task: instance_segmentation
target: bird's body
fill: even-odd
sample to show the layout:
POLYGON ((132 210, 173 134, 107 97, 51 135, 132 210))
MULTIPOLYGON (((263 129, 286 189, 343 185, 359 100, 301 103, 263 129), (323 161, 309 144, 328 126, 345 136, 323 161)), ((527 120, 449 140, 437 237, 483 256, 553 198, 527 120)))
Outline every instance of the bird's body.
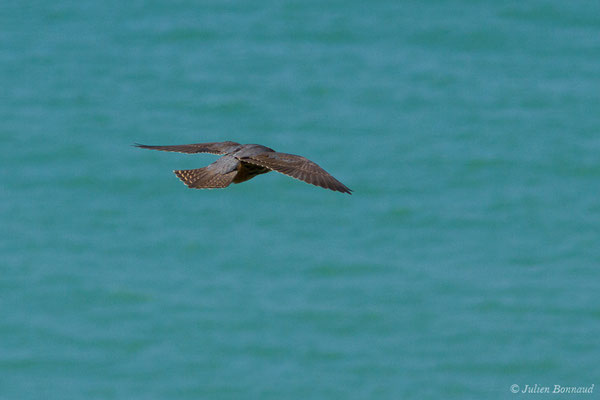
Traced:
POLYGON ((203 168, 188 170, 175 170, 174 172, 189 188, 223 188, 233 183, 240 183, 248 180, 258 175, 272 171, 276 171, 311 184, 339 192, 351 194, 351 190, 333 177, 315 163, 303 157, 296 155, 276 152, 272 149, 258 144, 241 144, 229 141, 225 142, 202 143, 183 145, 161 146, 153 146, 137 144, 135 146, 142 148, 191 154, 196 153, 209 153, 223 155, 217 161, 203 168))

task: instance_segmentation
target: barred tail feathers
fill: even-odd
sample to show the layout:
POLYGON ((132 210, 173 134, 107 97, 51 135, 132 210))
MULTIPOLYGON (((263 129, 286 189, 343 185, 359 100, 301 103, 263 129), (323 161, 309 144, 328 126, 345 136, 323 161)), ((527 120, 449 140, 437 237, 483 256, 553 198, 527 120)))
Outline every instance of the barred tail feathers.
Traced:
POLYGON ((235 170, 225 174, 216 173, 206 167, 203 168, 187 170, 175 170, 174 173, 184 184, 190 188, 225 188, 230 184, 237 173, 235 170))

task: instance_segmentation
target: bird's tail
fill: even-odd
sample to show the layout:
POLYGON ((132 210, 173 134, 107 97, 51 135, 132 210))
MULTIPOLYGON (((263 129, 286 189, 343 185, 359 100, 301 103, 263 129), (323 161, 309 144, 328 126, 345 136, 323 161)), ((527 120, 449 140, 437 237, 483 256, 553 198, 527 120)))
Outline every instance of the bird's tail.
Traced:
POLYGON ((187 170, 175 170, 174 172, 179 179, 190 188, 225 188, 231 183, 237 172, 236 170, 225 174, 216 173, 206 167, 203 168, 187 170))

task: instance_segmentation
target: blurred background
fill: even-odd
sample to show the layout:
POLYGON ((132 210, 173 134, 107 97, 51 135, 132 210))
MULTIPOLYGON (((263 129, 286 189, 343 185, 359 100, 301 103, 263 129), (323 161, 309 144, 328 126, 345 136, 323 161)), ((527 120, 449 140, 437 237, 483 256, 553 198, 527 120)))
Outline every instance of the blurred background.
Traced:
POLYGON ((0 397, 7 399, 313 399, 417 399, 514 398, 509 385, 598 386, 600 223, 600 2, 590 1, 240 1, 56 1, 5 1, 0 7, 0 397), (216 157, 145 151, 129 146, 133 143, 178 144, 224 140, 259 144, 312 159, 355 191, 351 196, 320 189, 273 172, 223 190, 188 190, 170 171, 206 166, 216 157))

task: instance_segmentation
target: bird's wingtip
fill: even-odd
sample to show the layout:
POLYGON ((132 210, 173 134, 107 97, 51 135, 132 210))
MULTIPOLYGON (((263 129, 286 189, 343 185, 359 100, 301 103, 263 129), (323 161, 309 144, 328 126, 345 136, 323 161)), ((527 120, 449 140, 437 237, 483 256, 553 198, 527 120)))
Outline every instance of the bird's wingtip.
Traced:
POLYGON ((352 195, 353 190, 346 186, 342 184, 341 183, 341 187, 338 188, 338 192, 339 191, 343 193, 346 193, 350 195, 352 195))

